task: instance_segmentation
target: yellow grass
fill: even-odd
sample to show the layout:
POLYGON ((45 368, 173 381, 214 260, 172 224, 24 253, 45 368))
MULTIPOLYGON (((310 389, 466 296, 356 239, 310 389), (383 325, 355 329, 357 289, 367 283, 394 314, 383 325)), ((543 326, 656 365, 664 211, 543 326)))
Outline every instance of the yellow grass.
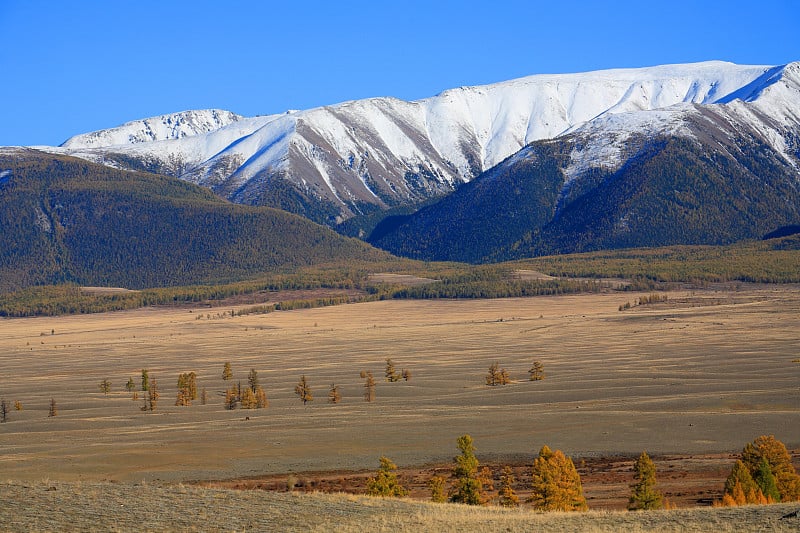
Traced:
POLYGON ((17 480, 59 480, 178 481, 342 469, 373 469, 383 454, 402 466, 451 461, 459 434, 472 434, 482 461, 531 458, 543 443, 575 456, 610 453, 703 453, 738 450, 759 434, 775 434, 791 448, 800 445, 800 367, 790 362, 800 350, 800 290, 784 287, 728 293, 671 293, 668 302, 619 312, 617 307, 637 294, 608 294, 499 300, 443 301, 386 301, 317 309, 214 319, 219 310, 149 309, 99 315, 0 320, 0 398, 23 403, 23 411, 9 411, 10 422, 0 425, 0 476, 17 480), (228 411, 223 408, 223 362, 231 361, 236 379, 246 384, 248 370, 255 367, 271 403, 268 410, 228 411), (130 376, 137 384, 143 367, 158 381, 162 396, 157 412, 144 414, 123 387, 130 376), (210 404, 174 407, 178 373, 196 371, 199 389, 207 388, 210 404), (514 382, 504 387, 485 387, 484 375, 494 360, 509 371, 514 382), (413 373, 411 382, 381 382, 387 357, 413 373), (378 380, 376 402, 363 402, 361 370, 371 370, 378 380), (316 399, 305 408, 292 391, 303 373, 308 379, 316 399), (535 359, 544 362, 546 380, 528 382, 527 371, 535 359), (341 386, 342 404, 332 406, 325 401, 331 382, 341 386), (107 377, 112 383, 112 394, 102 395, 98 384, 107 377), (50 398, 57 400, 58 417, 47 417, 50 398))

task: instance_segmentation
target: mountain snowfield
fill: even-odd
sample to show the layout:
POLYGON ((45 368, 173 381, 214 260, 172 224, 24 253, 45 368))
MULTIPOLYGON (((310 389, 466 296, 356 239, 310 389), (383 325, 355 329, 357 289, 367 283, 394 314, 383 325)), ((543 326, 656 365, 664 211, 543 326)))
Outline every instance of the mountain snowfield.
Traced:
POLYGON ((153 170, 203 185, 236 202, 283 207, 328 224, 387 207, 412 204, 446 194, 509 157, 532 141, 569 136, 586 140, 576 144, 564 179, 568 183, 593 166, 612 168, 625 160, 625 146, 631 135, 671 134, 691 137, 697 129, 688 126, 688 120, 723 121, 756 131, 795 167, 800 118, 800 62, 781 66, 744 66, 715 61, 702 63, 600 71, 576 74, 537 75, 490 85, 449 89, 434 97, 409 102, 393 98, 372 98, 277 115, 244 117, 222 110, 189 111, 132 122, 110 129, 75 136, 52 150, 118 167, 153 170))

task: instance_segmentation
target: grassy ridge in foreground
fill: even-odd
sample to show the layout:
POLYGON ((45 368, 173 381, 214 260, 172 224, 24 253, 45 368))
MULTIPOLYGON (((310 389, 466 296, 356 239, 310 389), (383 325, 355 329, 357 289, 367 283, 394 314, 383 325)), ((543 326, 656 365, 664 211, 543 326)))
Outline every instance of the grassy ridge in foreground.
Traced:
POLYGON ((437 504, 344 495, 281 493, 196 488, 179 485, 137 485, 102 483, 5 483, 0 484, 0 522, 2 529, 12 531, 67 531, 107 529, 118 531, 196 530, 213 531, 321 531, 362 532, 367 525, 371 531, 438 531, 445 532, 534 531, 547 532, 580 531, 607 532, 680 531, 684 532, 797 531, 800 518, 780 518, 797 509, 797 504, 786 504, 724 508, 701 508, 666 511, 560 513, 539 513, 528 510, 510 510, 493 507, 478 507, 453 504, 437 504))

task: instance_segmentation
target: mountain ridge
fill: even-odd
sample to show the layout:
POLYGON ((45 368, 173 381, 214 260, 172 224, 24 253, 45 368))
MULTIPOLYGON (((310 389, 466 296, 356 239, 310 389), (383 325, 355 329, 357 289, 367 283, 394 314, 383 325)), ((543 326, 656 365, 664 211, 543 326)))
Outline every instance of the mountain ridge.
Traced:
MULTIPOLYGON (((737 98, 756 99, 766 89, 781 80, 788 66, 745 66, 715 61, 699 63, 566 74, 539 74, 493 84, 448 89, 432 97, 409 102, 389 97, 372 98, 274 115, 247 117, 217 111, 218 128, 189 135, 151 136, 159 140, 99 146, 105 137, 117 142, 125 136, 108 130, 75 136, 53 150, 118 167, 160 172, 208 187, 236 203, 277 206, 333 226, 349 217, 404 205, 411 205, 446 195, 534 141, 565 135, 609 117, 632 117, 638 113, 667 109, 676 105, 704 104, 737 98)), ((132 138, 138 141, 144 128, 134 120, 132 138)), ((183 123, 190 122, 191 112, 182 112, 183 123)), ((199 112, 201 116, 213 114, 211 109, 199 112)), ((165 115, 155 119, 168 120, 173 116, 165 115)))

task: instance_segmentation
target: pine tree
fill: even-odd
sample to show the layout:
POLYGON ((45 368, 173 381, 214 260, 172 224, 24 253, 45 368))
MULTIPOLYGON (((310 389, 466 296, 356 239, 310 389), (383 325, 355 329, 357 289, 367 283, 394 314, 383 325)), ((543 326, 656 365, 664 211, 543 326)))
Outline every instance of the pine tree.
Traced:
POLYGON ((51 398, 49 406, 49 412, 48 417, 53 417, 57 416, 57 407, 56 402, 55 400, 51 398))
POLYGON ((142 369, 141 374, 141 390, 144 391, 148 391, 149 389, 149 373, 147 369, 142 369))
POLYGON ((386 359, 386 364, 385 377, 388 382, 395 382, 399 380, 400 376, 396 372, 394 364, 391 358, 386 359))
POLYGON ((100 382, 100 390, 106 395, 108 395, 111 389, 111 384, 109 380, 105 379, 100 382))
POLYGON ((643 510, 658 509, 662 507, 662 496, 660 492, 655 489, 656 481, 656 472, 654 464, 646 452, 642 452, 638 459, 634 462, 634 477, 635 481, 631 486, 632 491, 629 501, 628 510, 643 510))
POLYGON ((224 365, 222 375, 222 379, 226 381, 232 379, 233 376, 230 362, 225 362, 224 365))
POLYGON ((777 481, 773 474, 769 463, 765 457, 762 457, 755 474, 753 477, 754 482, 759 488, 768 503, 781 502, 781 496, 777 486, 777 481))
POLYGON ((331 384, 331 387, 329 391, 328 398, 329 403, 338 404, 341 400, 341 395, 339 389, 335 384, 331 384))
POLYGON ((398 467, 388 458, 383 455, 380 459, 380 468, 375 477, 370 477, 367 481, 367 494, 372 496, 395 497, 401 497, 407 495, 408 491, 402 486, 397 478, 395 471, 398 467))
POLYGON ((534 462, 532 473, 531 501, 537 509, 549 511, 582 511, 588 509, 582 490, 580 477, 571 459, 567 458, 560 450, 551 451, 547 446, 543 446, 534 462))
POLYGON ((462 454, 455 458, 456 464, 454 470, 455 485, 451 488, 450 501, 459 503, 463 503, 473 505, 481 505, 487 501, 487 497, 483 489, 482 483, 478 475, 479 462, 475 455, 475 450, 471 436, 467 434, 458 438, 457 445, 462 454))
POLYGON ((519 506, 519 498, 516 494, 513 487, 515 481, 515 477, 510 466, 505 466, 502 472, 500 479, 499 504, 504 507, 515 507, 519 506))
POLYGON ((543 365, 540 361, 537 360, 533 362, 533 366, 529 370, 530 380, 535 381, 544 380, 545 376, 543 365))
POLYGON ((304 406, 308 402, 313 400, 313 395, 309 385, 308 384, 305 375, 301 375, 301 379, 295 387, 295 392, 303 402, 304 406))
POLYGON ((364 372, 365 380, 365 386, 364 397, 365 401, 370 402, 374 401, 375 397, 375 382, 373 376, 371 372, 364 372))

